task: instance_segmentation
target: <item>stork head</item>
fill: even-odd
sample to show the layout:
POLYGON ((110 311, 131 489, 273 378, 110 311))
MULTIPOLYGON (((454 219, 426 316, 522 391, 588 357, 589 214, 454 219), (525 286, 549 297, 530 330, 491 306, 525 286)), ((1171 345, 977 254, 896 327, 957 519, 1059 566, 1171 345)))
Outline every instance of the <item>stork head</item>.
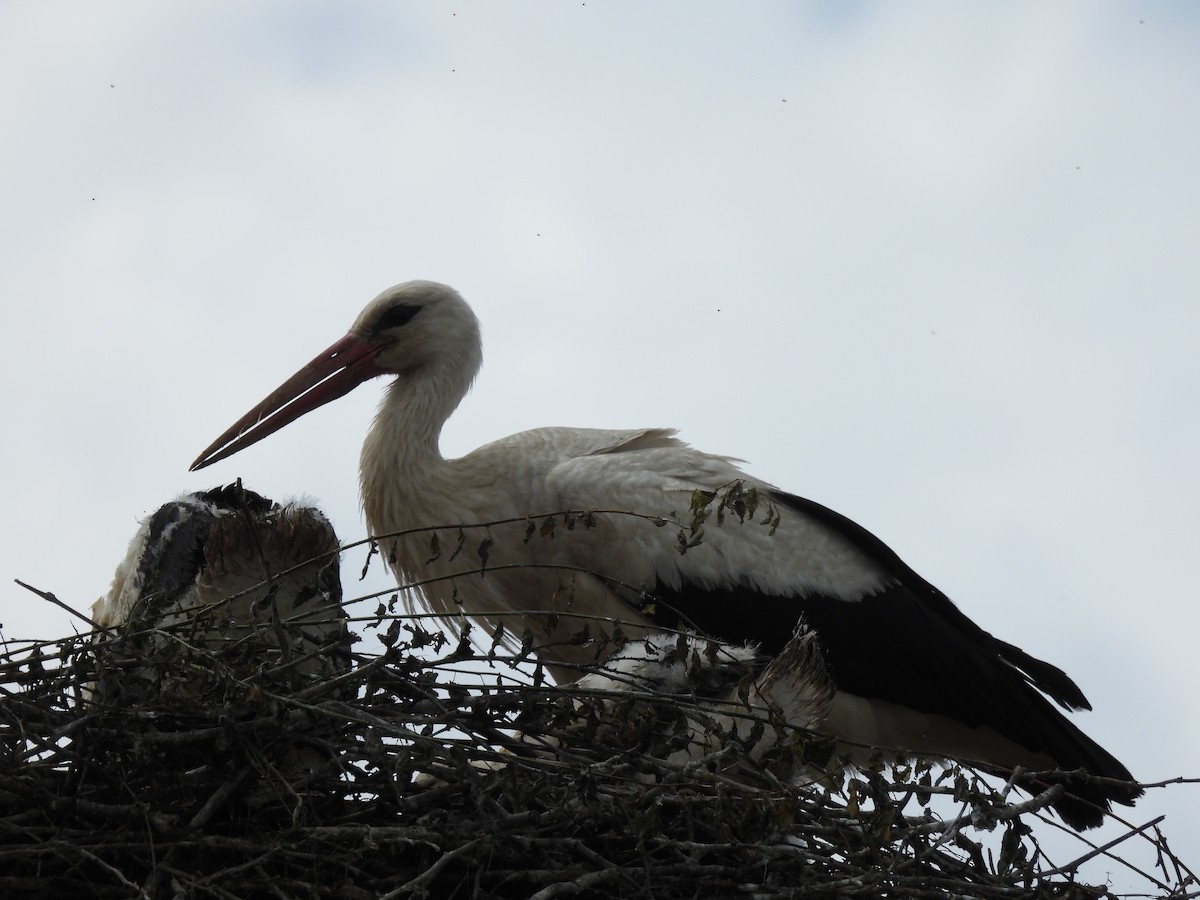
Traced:
POLYGON ((481 363, 479 323, 472 310, 455 290, 443 284, 421 280, 402 283, 384 291, 367 305, 346 335, 317 356, 242 417, 206 449, 189 467, 194 471, 225 458, 253 444, 309 412, 344 395, 363 382, 381 375, 395 374, 400 379, 429 379, 443 391, 453 394, 451 409, 467 390, 481 363))
POLYGON ((478 369, 480 361, 480 332, 477 318, 458 292, 446 285, 432 281, 414 280, 397 285, 384 291, 367 305, 354 322, 345 340, 357 340, 363 346, 378 347, 372 358, 377 374, 392 373, 400 375, 413 374, 426 370, 468 370, 468 383, 478 369))

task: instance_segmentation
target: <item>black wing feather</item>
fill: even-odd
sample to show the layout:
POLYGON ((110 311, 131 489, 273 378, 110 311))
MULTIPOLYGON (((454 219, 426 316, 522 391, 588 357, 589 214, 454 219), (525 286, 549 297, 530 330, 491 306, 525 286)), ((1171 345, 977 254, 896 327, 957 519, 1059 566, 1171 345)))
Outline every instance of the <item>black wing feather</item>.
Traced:
MULTIPOLYGON (((972 727, 988 727, 1034 752, 1045 752, 1064 770, 1081 768, 1093 775, 1132 782, 1132 776, 1120 762, 1077 728, 1047 699, 1047 695, 1067 709, 1091 708, 1081 690, 1062 670, 992 636, 965 616, 942 592, 919 576, 876 536, 844 516, 805 498, 775 494, 774 501, 829 527, 858 547, 895 580, 889 587, 860 599, 813 595, 771 595, 744 584, 717 591, 686 583, 675 590, 659 583, 649 617, 668 628, 686 625, 728 642, 752 642, 771 654, 781 651, 801 615, 817 636, 837 690, 952 719, 972 727)), ((1065 779, 1071 792, 1084 799, 1082 806, 1069 798, 1058 806, 1063 818, 1077 826, 1099 824, 1100 816, 1088 803, 1105 808, 1110 800, 1128 804, 1141 790, 1065 779)))
POLYGON ((907 589, 914 603, 906 604, 902 614, 922 619, 936 618, 980 650, 995 654, 1023 672, 1029 682, 1068 709, 1092 709, 1090 704, 1080 689, 1068 675, 1057 667, 1031 656, 1013 645, 998 640, 973 622, 943 593, 920 576, 880 539, 865 528, 839 513, 813 501, 790 494, 779 494, 774 497, 781 504, 830 526, 865 552, 907 589))

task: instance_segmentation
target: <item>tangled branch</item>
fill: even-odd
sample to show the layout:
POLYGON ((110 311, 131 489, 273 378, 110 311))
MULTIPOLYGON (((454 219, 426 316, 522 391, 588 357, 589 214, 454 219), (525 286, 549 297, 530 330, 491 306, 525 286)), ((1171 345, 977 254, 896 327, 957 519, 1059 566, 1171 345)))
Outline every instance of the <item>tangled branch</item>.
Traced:
MULTIPOLYGON (((634 691, 588 693, 548 685, 525 646, 509 647, 499 631, 482 651, 465 639, 454 646, 422 620, 382 605, 358 620, 381 635, 381 653, 355 653, 353 668, 297 681, 277 641, 209 650, 180 627, 164 632, 74 636, 50 643, 7 641, 0 656, 0 887, 2 896, 384 898, 435 897, 788 897, 805 894, 863 897, 1098 897, 1107 889, 1082 883, 1079 867, 1096 853, 1117 861, 1130 840, 1151 841, 1163 860, 1157 873, 1139 872, 1147 895, 1195 897, 1197 878, 1168 848, 1154 821, 1064 864, 1051 865, 1038 841, 1046 795, 1022 802, 966 766, 882 761, 866 770, 844 770, 827 740, 786 726, 768 710, 745 703, 715 716, 711 703, 634 691), (723 724, 731 718, 754 724, 749 738, 723 724), (680 753, 700 733, 711 753, 680 753), (746 748, 773 735, 768 751, 752 758, 746 748), (135 675, 141 690, 131 695, 114 688, 135 675), (130 649, 153 645, 150 658, 130 649), (939 814, 952 801, 959 814, 939 814)), ((613 633, 592 622, 592 640, 620 641, 613 633)))

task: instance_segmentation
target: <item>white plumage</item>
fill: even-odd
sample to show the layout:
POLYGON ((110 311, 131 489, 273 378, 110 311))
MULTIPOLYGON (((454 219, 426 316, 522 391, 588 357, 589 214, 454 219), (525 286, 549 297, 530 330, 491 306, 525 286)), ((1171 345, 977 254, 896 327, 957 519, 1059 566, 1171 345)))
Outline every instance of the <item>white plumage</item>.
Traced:
POLYGON ((296 505, 280 506, 236 484, 204 492, 184 495, 163 505, 141 523, 107 593, 92 606, 93 622, 122 636, 116 652, 145 664, 127 664, 102 678, 99 689, 106 700, 177 702, 202 699, 213 686, 192 667, 181 671, 163 663, 164 658, 196 665, 212 658, 245 679, 257 677, 256 673, 275 672, 266 684, 297 687, 348 669, 350 661, 348 632, 341 602, 337 538, 328 520, 317 509, 296 505), (192 648, 214 655, 191 658, 176 652, 192 648))
MULTIPOLYGON (((448 617, 463 613, 518 632, 528 627, 540 657, 562 682, 576 679, 613 650, 601 637, 617 619, 634 640, 675 626, 694 628, 734 646, 749 641, 767 653, 780 653, 802 617, 815 633, 836 690, 821 726, 842 739, 981 761, 999 769, 1085 769, 1097 775, 1128 780, 1128 770, 1064 718, 1039 690, 1067 709, 1087 707, 1086 698, 1064 673, 981 630, 871 533, 827 508, 748 477, 728 458, 696 451, 665 429, 605 430, 546 428, 511 435, 457 459, 443 459, 437 446, 442 426, 467 391, 482 361, 478 320, 460 296, 444 285, 416 280, 387 290, 368 305, 347 334, 238 421, 197 459, 195 469, 223 459, 379 374, 392 377, 361 457, 361 488, 368 525, 401 581, 418 581, 423 602, 448 617), (659 517, 690 523, 695 491, 752 491, 760 501, 757 515, 705 522, 700 544, 680 553, 679 528, 660 524, 659 517), (466 530, 463 553, 432 545, 427 526, 490 523, 517 521, 466 530), (572 528, 559 527, 548 537, 537 527, 544 515, 601 511, 572 528)), ((1081 800, 1067 798, 1057 808, 1078 827, 1098 824, 1109 801, 1131 802, 1139 790, 1049 775, 1036 783, 1063 781, 1081 800)))

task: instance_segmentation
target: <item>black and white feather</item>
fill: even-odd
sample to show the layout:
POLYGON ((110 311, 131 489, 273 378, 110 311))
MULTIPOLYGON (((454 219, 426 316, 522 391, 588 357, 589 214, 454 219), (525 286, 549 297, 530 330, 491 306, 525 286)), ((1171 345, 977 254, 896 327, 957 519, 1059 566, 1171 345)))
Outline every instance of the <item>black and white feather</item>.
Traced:
POLYGON ((196 648, 203 652, 197 659, 209 659, 246 678, 270 675, 270 685, 296 688, 349 669, 349 637, 342 605, 337 536, 320 510, 300 505, 281 506, 237 484, 180 497, 165 504, 143 521, 115 574, 110 590, 93 605, 93 620, 141 661, 107 673, 98 685, 105 700, 178 702, 193 700, 207 688, 205 678, 160 664, 176 648, 196 648))

